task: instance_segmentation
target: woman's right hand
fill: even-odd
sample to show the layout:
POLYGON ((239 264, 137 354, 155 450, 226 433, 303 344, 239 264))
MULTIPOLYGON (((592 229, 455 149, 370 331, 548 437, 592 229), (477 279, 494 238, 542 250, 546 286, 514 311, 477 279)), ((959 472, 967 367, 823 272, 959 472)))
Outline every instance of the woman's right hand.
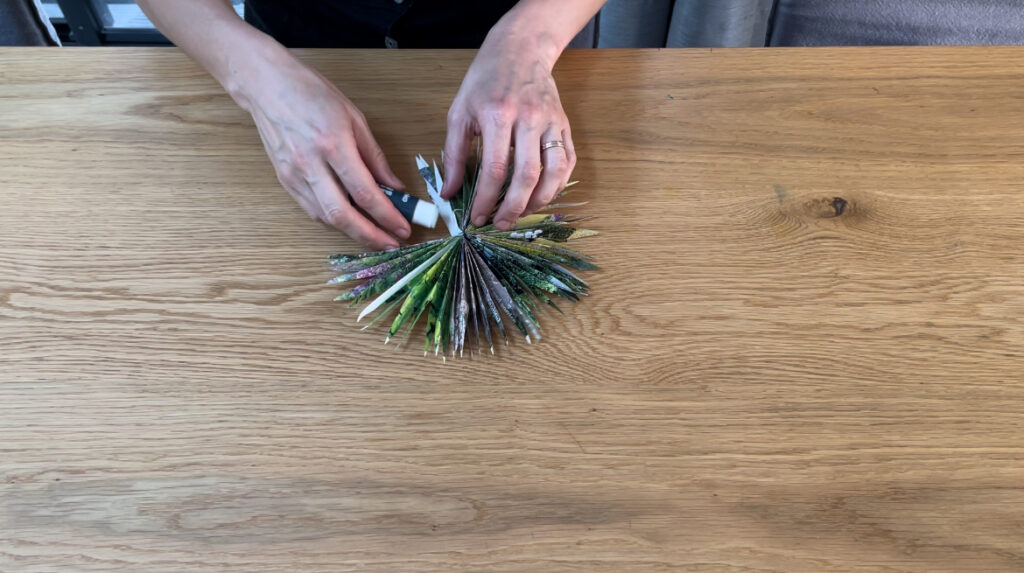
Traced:
POLYGON ((363 115, 348 98, 325 78, 282 48, 269 50, 262 55, 256 54, 235 70, 225 87, 238 103, 252 115, 267 153, 281 183, 311 217, 337 228, 366 246, 375 249, 393 248, 399 246, 395 236, 404 239, 409 237, 411 230, 408 223, 376 184, 383 183, 396 189, 403 189, 403 184, 391 170, 363 115))
POLYGON ((251 113, 279 180, 311 217, 334 226, 365 245, 377 249, 398 247, 395 237, 408 238, 411 228, 377 184, 382 183, 399 190, 403 183, 393 174, 362 113, 338 89, 273 39, 245 23, 225 0, 136 0, 139 5, 159 29, 215 77, 239 105, 251 113))

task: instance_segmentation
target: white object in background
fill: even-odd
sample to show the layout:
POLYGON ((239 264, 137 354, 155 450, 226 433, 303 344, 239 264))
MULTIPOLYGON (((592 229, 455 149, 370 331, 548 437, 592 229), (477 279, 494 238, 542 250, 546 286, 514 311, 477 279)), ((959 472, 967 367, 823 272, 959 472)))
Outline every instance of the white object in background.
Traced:
MULTIPOLYGON (((106 2, 105 6, 111 16, 112 21, 106 25, 112 28, 156 29, 135 2, 106 2)), ((46 16, 46 24, 51 30, 51 34, 60 45, 59 40, 56 40, 56 31, 52 27, 50 20, 64 18, 64 14, 57 3, 53 1, 42 2, 41 0, 34 0, 40 13, 46 16)), ((244 2, 240 0, 234 0, 231 5, 239 17, 244 17, 244 2)))
MULTIPOLYGON (((52 24, 51 20, 54 16, 52 15, 51 5, 44 4, 39 0, 33 0, 37 14, 47 30, 47 32, 56 46, 62 46, 62 44, 55 29, 52 24)), ((63 13, 57 8, 58 17, 63 17, 63 13)))

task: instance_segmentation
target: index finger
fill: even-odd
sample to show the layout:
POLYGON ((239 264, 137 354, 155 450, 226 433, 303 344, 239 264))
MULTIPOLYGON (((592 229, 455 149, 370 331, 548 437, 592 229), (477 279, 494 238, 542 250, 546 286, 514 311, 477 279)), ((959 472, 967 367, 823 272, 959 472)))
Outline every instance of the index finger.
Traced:
POLYGON ((327 161, 337 175, 349 197, 383 228, 402 238, 410 237, 411 229, 409 224, 397 209, 380 189, 364 163, 354 140, 348 140, 340 145, 335 152, 327 156, 327 161))
POLYGON ((379 249, 394 248, 398 246, 397 241, 368 220, 348 201, 325 163, 315 169, 311 177, 306 180, 320 208, 324 222, 342 231, 359 242, 372 248, 379 249))
POLYGON ((469 152, 469 148, 472 137, 468 125, 460 120, 451 120, 448 124, 443 162, 444 166, 444 180, 441 196, 446 199, 452 199, 461 186, 465 175, 465 166, 469 152))

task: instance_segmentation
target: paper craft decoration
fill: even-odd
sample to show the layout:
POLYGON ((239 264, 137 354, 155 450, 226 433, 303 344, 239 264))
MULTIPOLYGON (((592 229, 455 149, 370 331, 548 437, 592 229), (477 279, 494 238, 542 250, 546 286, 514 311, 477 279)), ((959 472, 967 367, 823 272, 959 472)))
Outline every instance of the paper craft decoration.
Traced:
MULTIPOLYGON (((479 175, 479 167, 468 166, 463 188, 450 202, 440 197, 443 177, 435 161, 432 167, 419 155, 416 164, 451 236, 393 250, 350 255, 332 255, 328 261, 339 274, 330 284, 364 281, 334 300, 350 302, 351 306, 373 299, 359 314, 358 320, 374 315, 367 328, 397 310, 385 340, 408 340, 414 326, 425 316, 425 356, 432 346, 434 354, 462 356, 467 346, 483 351, 486 346, 492 355, 497 337, 508 343, 510 330, 516 328, 528 342, 541 339, 537 314, 546 306, 562 313, 554 299, 563 298, 574 302, 588 293, 588 284, 571 271, 596 269, 590 258, 565 246, 566 241, 598 234, 594 231, 575 228, 571 224, 583 219, 548 213, 551 209, 578 206, 584 203, 551 204, 541 212, 520 218, 512 230, 500 231, 490 222, 477 228, 468 221, 479 175)), ((503 198, 512 177, 510 173, 500 194, 503 198)), ((558 196, 564 196, 573 181, 558 196)))

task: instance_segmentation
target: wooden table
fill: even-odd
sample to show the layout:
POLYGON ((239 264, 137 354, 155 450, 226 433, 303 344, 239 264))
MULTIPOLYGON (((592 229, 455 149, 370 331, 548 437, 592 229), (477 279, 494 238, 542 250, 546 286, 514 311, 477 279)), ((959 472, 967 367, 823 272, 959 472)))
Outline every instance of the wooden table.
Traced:
MULTIPOLYGON (((1022 571, 1024 560, 1024 50, 1009 48, 584 51, 566 55, 556 71, 579 149, 578 190, 602 235, 578 244, 604 265, 590 277, 594 293, 557 320, 546 318, 542 344, 502 347, 498 356, 442 362, 410 348, 383 347, 383 332, 355 329, 353 309, 333 303, 324 256, 357 247, 342 235, 310 221, 279 187, 250 120, 199 68, 171 49, 5 49, 0 62, 0 571, 291 572, 382 571, 1022 571)), ((472 54, 459 52, 322 52, 302 54, 363 108, 399 175, 420 191, 412 156, 440 153, 445 113, 472 54)))

